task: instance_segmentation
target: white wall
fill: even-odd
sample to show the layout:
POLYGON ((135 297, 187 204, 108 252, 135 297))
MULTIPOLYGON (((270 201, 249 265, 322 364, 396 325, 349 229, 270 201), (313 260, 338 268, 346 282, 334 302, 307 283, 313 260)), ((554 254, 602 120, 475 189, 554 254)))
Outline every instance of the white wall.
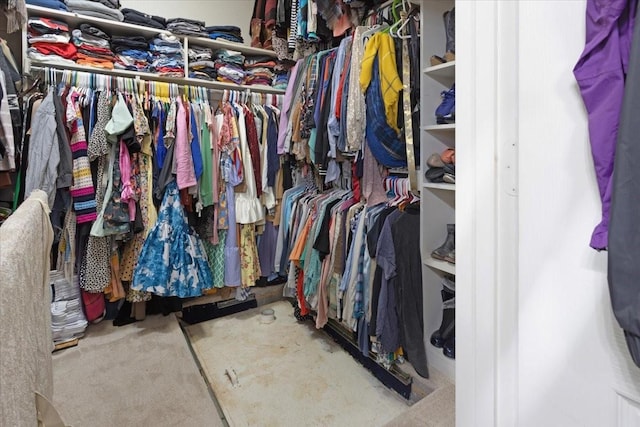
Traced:
POLYGON ((253 0, 121 0, 122 7, 134 9, 144 13, 161 16, 167 18, 175 18, 180 17, 205 21, 208 26, 213 25, 235 25, 241 28, 245 44, 250 44, 249 23, 252 15, 254 2, 253 0))
POLYGON ((630 361, 622 335, 611 311, 606 277, 607 257, 606 252, 598 253, 588 247, 591 231, 600 218, 600 205, 589 147, 586 114, 572 71, 584 46, 585 34, 585 0, 521 1, 519 12, 519 65, 520 93, 519 179, 520 185, 519 210, 519 424, 523 426, 639 426, 640 411, 620 394, 640 402, 640 370, 630 361))

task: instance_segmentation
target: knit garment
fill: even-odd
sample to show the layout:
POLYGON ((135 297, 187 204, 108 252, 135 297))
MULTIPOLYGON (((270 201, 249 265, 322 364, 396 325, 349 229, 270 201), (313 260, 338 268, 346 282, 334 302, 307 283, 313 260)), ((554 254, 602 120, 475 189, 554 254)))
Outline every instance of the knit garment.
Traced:
POLYGON ((89 160, 87 154, 87 145, 82 117, 78 102, 79 94, 73 90, 69 93, 66 116, 67 126, 71 135, 70 143, 71 147, 73 162, 73 183, 70 189, 71 195, 73 199, 73 208, 76 214, 77 224, 91 222, 97 218, 95 194, 89 160))

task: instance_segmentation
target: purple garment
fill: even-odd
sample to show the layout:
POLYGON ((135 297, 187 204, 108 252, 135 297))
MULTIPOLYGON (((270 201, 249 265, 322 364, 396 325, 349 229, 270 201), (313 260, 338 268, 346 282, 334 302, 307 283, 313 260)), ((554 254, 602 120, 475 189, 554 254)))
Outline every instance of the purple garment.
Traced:
POLYGON ((259 260, 262 276, 269 277, 274 272, 275 256, 275 252, 278 234, 278 228, 270 221, 266 221, 264 230, 259 239, 258 246, 258 250, 259 260))
POLYGON ((289 121, 289 116, 295 90, 295 82, 300 65, 303 60, 299 60, 292 69, 289 79, 289 83, 284 97, 280 119, 278 136, 277 147, 277 154, 285 154, 285 143, 289 121))
POLYGON ((574 75, 579 85, 588 115, 590 140, 599 192, 602 203, 602 219, 593 232, 590 244, 594 249, 606 249, 608 245, 608 230, 612 188, 612 180, 616 143, 626 76, 636 11, 637 0, 588 0, 586 12, 586 43, 585 48, 574 69, 574 75))
POLYGON ((234 164, 228 181, 226 185, 228 228, 227 236, 225 242, 225 286, 241 286, 242 282, 241 275, 241 270, 240 251, 237 239, 237 229, 235 209, 235 197, 234 186, 239 184, 243 181, 240 178, 236 165, 234 164))

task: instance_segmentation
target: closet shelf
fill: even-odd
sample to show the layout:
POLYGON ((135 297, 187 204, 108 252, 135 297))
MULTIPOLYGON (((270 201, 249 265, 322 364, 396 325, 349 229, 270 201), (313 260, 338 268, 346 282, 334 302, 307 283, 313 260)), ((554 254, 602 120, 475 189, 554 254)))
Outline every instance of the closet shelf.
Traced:
MULTIPOLYGON (((33 5, 27 5, 27 11, 29 16, 38 16, 52 18, 67 23, 71 28, 77 28, 80 24, 85 23, 94 25, 111 34, 124 35, 141 35, 148 38, 156 35, 160 33, 172 34, 169 30, 161 30, 149 27, 94 17, 78 14, 74 12, 61 11, 33 5)), ((277 54, 273 50, 269 50, 251 47, 243 44, 220 40, 216 40, 200 37, 174 34, 180 40, 188 39, 190 43, 200 46, 206 46, 215 49, 225 49, 237 51, 249 55, 262 55, 276 58, 277 54)))
POLYGON ((430 66, 423 69, 423 73, 429 77, 441 83, 446 86, 450 86, 455 80, 455 61, 445 63, 434 66, 430 66))
POLYGON ((152 81, 158 81, 170 83, 174 83, 180 86, 186 85, 204 87, 220 90, 236 90, 240 91, 247 90, 257 93, 284 94, 285 90, 259 85, 239 85, 231 83, 212 81, 190 78, 180 77, 164 76, 152 73, 138 72, 127 70, 111 70, 74 64, 60 64, 43 61, 30 60, 25 58, 25 73, 28 73, 31 68, 42 69, 46 67, 58 70, 68 70, 122 77, 152 81))
POLYGON ((456 128, 456 124, 454 123, 452 124, 443 124, 429 125, 421 126, 421 130, 428 132, 438 132, 455 133, 456 128))
POLYGON ((87 23, 98 27, 108 33, 117 33, 117 35, 134 35, 150 37, 160 33, 171 34, 169 31, 156 29, 148 27, 116 21, 69 12, 31 5, 27 5, 27 12, 30 17, 35 16, 51 18, 64 22, 72 29, 80 26, 80 24, 87 23))
POLYGON ((433 269, 453 275, 455 275, 455 265, 445 261, 437 260, 428 255, 423 259, 423 264, 433 269))
POLYGON ((426 188, 449 191, 455 191, 455 184, 445 183, 437 183, 426 182, 422 185, 426 188))
POLYGON ((176 37, 182 37, 188 39, 189 45, 204 46, 214 49, 223 49, 237 51, 246 55, 263 56, 267 56, 277 58, 277 53, 272 50, 251 47, 243 44, 226 41, 210 39, 202 37, 186 36, 178 36, 176 37))

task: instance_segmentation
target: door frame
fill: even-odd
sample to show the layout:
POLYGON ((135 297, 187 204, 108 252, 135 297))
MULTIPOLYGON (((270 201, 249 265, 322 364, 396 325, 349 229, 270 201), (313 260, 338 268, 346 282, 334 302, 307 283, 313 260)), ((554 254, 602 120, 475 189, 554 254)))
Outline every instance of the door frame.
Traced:
POLYGON ((518 424, 518 211, 518 2, 492 0, 456 2, 456 107, 457 111, 456 148, 457 175, 456 196, 456 280, 458 284, 456 302, 456 417, 458 426, 513 426, 518 424))

